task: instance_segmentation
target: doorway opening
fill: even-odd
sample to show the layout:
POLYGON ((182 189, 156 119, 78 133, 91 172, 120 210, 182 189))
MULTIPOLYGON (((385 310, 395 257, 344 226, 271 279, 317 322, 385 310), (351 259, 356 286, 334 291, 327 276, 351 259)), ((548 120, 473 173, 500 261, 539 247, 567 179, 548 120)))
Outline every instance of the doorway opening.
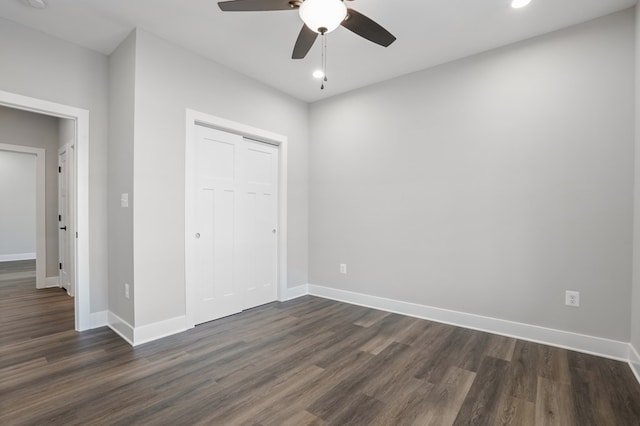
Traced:
POLYGON ((0 143, 0 154, 2 163, 3 183, 3 199, 7 200, 7 206, 4 210, 1 225, 3 238, 0 259, 3 263, 8 262, 23 262, 15 265, 4 265, 5 269, 18 269, 23 270, 28 266, 35 271, 36 288, 47 288, 46 227, 45 196, 45 149, 25 146, 0 143))
MULTIPOLYGON (((68 120, 73 149, 73 155, 67 157, 67 161, 73 165, 73 172, 67 184, 74 189, 75 200, 71 201, 68 213, 73 235, 68 236, 70 241, 68 255, 70 266, 68 272, 74 279, 74 318, 75 330, 80 331, 91 329, 90 306, 89 261, 89 197, 88 174, 89 166, 88 162, 89 142, 89 111, 74 107, 20 95, 8 92, 0 91, 0 106, 27 111, 68 120)), ((36 275, 40 275, 39 286, 46 287, 45 265, 39 269, 36 264, 36 275)), ((41 247, 39 242, 36 246, 36 263, 40 263, 39 248, 42 253, 42 259, 46 259, 46 247, 41 247)), ((46 225, 40 223, 41 231, 46 233, 46 225)), ((46 206, 40 205, 43 212, 46 206)), ((57 152, 49 154, 55 157, 57 152)), ((43 152, 42 157, 43 164, 45 156, 43 152)), ((71 152, 69 146, 67 152, 71 152)))

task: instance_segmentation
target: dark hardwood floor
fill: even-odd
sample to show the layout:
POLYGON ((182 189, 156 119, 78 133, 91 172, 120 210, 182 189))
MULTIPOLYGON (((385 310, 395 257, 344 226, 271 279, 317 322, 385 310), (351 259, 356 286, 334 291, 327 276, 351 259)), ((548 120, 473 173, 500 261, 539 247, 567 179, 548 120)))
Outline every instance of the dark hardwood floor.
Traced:
POLYGON ((66 291, 60 288, 55 288, 36 290, 35 279, 35 260, 27 260, 23 261, 0 262, 0 342, 2 346, 74 329, 74 300, 67 295, 66 291))
POLYGON ((4 275, 12 273, 24 273, 31 276, 35 276, 35 267, 36 269, 35 259, 33 260, 11 261, 4 262, 0 262, 0 275, 4 275))
MULTIPOLYGON (((23 302, 20 297, 24 283, 18 282, 13 286, 2 285, 2 344, 0 348, 0 424, 93 425, 113 424, 204 425, 397 425, 640 425, 640 387, 626 364, 579 353, 307 296, 285 303, 273 303, 197 327, 192 330, 132 349, 108 328, 81 333, 50 329, 46 335, 30 329, 45 327, 52 321, 43 315, 38 326, 33 320, 28 328, 20 324, 21 318, 37 311, 35 300, 28 291, 23 302)), ((47 305, 48 293, 39 293, 47 305)))

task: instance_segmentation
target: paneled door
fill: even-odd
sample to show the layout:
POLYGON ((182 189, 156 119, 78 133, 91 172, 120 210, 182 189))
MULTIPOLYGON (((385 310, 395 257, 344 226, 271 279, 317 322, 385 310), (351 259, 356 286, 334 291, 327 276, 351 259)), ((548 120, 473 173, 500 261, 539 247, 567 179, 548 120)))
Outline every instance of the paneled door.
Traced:
POLYGON ((58 202, 59 270, 59 285, 65 289, 70 296, 75 296, 75 241, 74 218, 75 203, 74 202, 74 146, 69 144, 59 150, 58 161, 59 166, 58 181, 58 202))
POLYGON ((277 199, 278 153, 276 147, 245 139, 241 136, 197 125, 195 151, 195 211, 192 215, 194 222, 193 230, 194 248, 190 262, 195 291, 195 324, 202 323, 236 313, 248 308, 273 301, 277 298, 277 199))
POLYGON ((243 196, 245 201, 244 208, 244 244, 243 253, 244 257, 243 280, 244 305, 245 309, 274 301, 277 297, 278 257, 277 219, 278 193, 278 149, 271 145, 245 140, 245 162, 246 166, 244 179, 243 196))

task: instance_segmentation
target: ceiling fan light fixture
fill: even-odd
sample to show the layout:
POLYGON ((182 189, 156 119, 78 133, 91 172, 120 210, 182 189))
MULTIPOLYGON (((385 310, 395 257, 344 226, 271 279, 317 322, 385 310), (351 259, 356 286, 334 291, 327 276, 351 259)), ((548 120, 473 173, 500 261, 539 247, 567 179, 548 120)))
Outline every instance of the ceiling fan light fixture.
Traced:
POLYGON ((321 70, 317 70, 312 73, 313 77, 317 79, 322 79, 325 75, 323 71, 321 70))
POLYGON ((516 8, 517 9, 522 8, 528 5, 531 1, 532 0, 513 0, 511 4, 512 8, 516 8))
POLYGON ((299 8, 300 17, 308 28, 317 33, 327 33, 336 29, 346 17, 347 13, 347 9, 341 0, 305 0, 299 8))

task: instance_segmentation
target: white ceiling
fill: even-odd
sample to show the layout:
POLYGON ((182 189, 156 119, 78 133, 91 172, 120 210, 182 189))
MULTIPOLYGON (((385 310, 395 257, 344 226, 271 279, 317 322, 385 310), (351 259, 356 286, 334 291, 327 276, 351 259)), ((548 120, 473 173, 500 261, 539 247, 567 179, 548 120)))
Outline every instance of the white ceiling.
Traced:
POLYGON ((139 27, 265 83, 304 101, 311 102, 371 84, 579 23, 633 6, 637 0, 535 0, 525 9, 511 9, 509 0, 355 0, 347 5, 378 22, 397 37, 397 41, 386 49, 365 40, 342 27, 327 36, 329 81, 325 90, 321 92, 319 82, 310 75, 320 64, 320 42, 316 43, 305 59, 296 61, 290 59, 293 46, 302 24, 296 11, 222 13, 214 0, 48 0, 49 7, 41 11, 24 5, 23 0, 1 0, 0 16, 105 54, 110 54, 134 27, 139 27))

